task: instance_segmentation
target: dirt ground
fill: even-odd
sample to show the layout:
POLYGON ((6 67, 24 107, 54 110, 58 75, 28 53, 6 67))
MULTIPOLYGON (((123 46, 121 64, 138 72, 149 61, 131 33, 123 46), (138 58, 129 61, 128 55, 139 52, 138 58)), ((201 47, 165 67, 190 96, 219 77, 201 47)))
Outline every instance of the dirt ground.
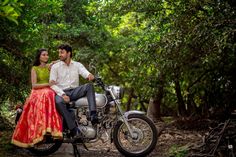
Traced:
MULTIPOLYGON (((180 129, 174 125, 167 125, 163 123, 159 122, 160 123, 156 123, 156 128, 157 127, 159 131, 162 130, 157 142, 156 148, 154 149, 152 153, 147 156, 150 157, 168 157, 172 156, 174 157, 181 154, 184 156, 189 148, 201 142, 204 132, 202 131, 192 131, 180 129)), ((123 157, 117 150, 114 146, 114 145, 109 142, 103 143, 99 140, 98 142, 90 144, 88 144, 88 147, 89 151, 88 151, 82 146, 78 146, 81 156, 82 157, 112 157, 110 156, 117 157, 123 157)), ((28 150, 15 147, 12 146, 12 148, 6 150, 6 148, 3 149, 4 146, 1 143, 0 152, 0 157, 27 157, 32 156, 34 155, 30 154, 28 150)), ((73 149, 71 144, 63 144, 59 150, 50 156, 51 157, 73 157, 73 149)), ((0 130, 0 137, 5 135, 3 135, 0 130)), ((8 134, 12 134, 9 131, 8 134)), ((7 139, 10 140, 10 138, 7 139)))

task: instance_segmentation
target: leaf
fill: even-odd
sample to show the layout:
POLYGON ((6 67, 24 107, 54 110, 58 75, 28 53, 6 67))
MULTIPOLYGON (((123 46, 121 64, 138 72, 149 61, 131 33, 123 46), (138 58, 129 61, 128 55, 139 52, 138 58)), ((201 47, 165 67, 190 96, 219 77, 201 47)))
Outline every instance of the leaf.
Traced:
POLYGON ((1 9, 8 15, 13 12, 14 12, 14 8, 10 6, 6 6, 1 9))
POLYGON ((9 0, 5 0, 2 4, 4 7, 9 1, 9 0))
POLYGON ((11 21, 12 21, 18 25, 18 20, 17 22, 16 18, 8 16, 7 18, 11 21))

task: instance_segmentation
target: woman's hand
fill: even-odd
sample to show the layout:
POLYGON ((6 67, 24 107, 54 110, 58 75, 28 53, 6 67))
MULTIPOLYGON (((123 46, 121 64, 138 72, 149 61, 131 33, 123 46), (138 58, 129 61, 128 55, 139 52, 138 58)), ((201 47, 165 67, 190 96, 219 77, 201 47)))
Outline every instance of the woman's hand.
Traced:
POLYGON ((52 86, 57 84, 57 82, 53 80, 52 79, 49 83, 49 86, 52 86))
POLYGON ((55 60, 57 61, 53 61, 49 64, 48 65, 48 69, 51 70, 51 67, 56 63, 60 61, 61 60, 55 60))

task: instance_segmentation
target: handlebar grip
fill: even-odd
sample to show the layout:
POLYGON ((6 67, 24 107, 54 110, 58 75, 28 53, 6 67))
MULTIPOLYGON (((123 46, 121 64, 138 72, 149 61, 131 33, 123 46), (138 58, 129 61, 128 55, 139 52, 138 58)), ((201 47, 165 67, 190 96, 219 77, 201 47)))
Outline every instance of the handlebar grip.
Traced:
POLYGON ((102 87, 103 90, 105 90, 105 85, 100 77, 95 77, 94 81, 95 80, 94 82, 99 86, 102 87))

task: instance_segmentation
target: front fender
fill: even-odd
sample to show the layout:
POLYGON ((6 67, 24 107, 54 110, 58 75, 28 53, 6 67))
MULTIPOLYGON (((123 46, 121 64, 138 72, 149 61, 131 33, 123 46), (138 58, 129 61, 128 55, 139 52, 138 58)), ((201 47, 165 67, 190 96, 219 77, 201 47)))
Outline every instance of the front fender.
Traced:
POLYGON ((124 113, 124 116, 127 120, 129 116, 129 115, 134 114, 143 114, 144 116, 145 112, 134 110, 130 110, 132 111, 128 111, 124 113))
POLYGON ((129 115, 136 114, 140 114, 145 115, 145 112, 135 110, 131 110, 126 112, 125 112, 122 117, 119 117, 118 120, 119 121, 123 122, 124 120, 128 120, 129 115))

